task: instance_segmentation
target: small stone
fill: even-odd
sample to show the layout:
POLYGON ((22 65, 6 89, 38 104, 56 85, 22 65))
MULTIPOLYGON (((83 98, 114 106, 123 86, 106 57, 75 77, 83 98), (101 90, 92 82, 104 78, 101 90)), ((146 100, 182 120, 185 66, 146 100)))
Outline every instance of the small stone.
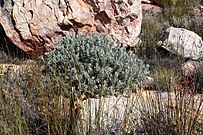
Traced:
POLYGON ((181 68, 184 75, 187 76, 192 76, 198 74, 198 73, 201 69, 202 67, 202 71, 203 70, 202 66, 203 68, 203 61, 194 61, 190 60, 182 64, 181 68))

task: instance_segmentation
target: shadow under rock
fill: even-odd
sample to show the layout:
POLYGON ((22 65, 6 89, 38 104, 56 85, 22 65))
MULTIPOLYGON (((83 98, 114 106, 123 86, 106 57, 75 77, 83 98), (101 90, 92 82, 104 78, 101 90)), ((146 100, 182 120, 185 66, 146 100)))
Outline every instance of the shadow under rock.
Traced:
POLYGON ((22 51, 14 45, 6 35, 6 34, 1 24, 0 25, 0 63, 16 63, 14 62, 18 59, 26 59, 30 57, 29 55, 22 51))

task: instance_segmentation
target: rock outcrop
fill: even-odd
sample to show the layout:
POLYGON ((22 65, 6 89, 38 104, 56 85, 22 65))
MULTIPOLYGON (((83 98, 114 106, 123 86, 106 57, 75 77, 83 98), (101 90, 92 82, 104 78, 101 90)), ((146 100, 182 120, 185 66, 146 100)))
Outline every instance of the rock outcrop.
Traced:
POLYGON ((172 53, 173 53, 187 59, 195 60, 202 59, 203 57, 203 43, 202 38, 195 33, 191 31, 181 28, 170 27, 164 32, 163 33, 161 37, 161 41, 158 43, 159 45, 172 53))
POLYGON ((163 9, 160 7, 152 3, 148 3, 144 2, 143 4, 142 2, 142 8, 143 14, 150 12, 155 13, 153 14, 157 14, 161 12, 162 12, 163 9))
POLYGON ((77 32, 81 32, 85 34, 92 32, 103 32, 108 33, 109 36, 114 39, 118 42, 128 46, 135 46, 138 41, 139 41, 138 36, 140 32, 141 26, 142 15, 141 4, 141 0, 72 0, 7 0, 3 0, 0 4, 0 23, 6 36, 14 44, 19 48, 29 54, 43 54, 51 49, 56 48, 54 42, 60 39, 62 35, 66 35, 71 34, 77 32))
POLYGON ((196 74, 196 77, 198 73, 203 71, 203 61, 194 61, 190 60, 182 64, 181 68, 185 76, 192 77, 190 76, 195 76, 196 74))
MULTIPOLYGON (((122 133, 122 125, 126 124, 127 126, 125 127, 126 133, 124 134, 143 134, 138 132, 141 127, 143 120, 146 122, 146 118, 150 119, 152 117, 146 117, 152 115, 161 111, 165 112, 166 110, 171 112, 175 114, 175 110, 176 104, 180 102, 178 98, 180 93, 170 92, 159 92, 149 91, 145 91, 134 94, 133 94, 128 97, 120 96, 114 97, 116 96, 111 96, 107 98, 102 97, 101 99, 94 99, 90 98, 83 101, 82 103, 81 112, 82 112, 81 117, 82 117, 78 124, 82 124, 87 132, 90 126, 93 129, 97 127, 96 122, 100 123, 102 128, 103 134, 109 134, 106 131, 110 130, 112 134, 118 135, 122 133), (155 113, 156 108, 160 108, 155 113), (161 98, 161 104, 159 103, 161 98), (129 131, 130 128, 133 131, 129 131)), ((201 103, 201 94, 192 97, 186 94, 184 98, 194 99, 194 111, 201 103)), ((191 108, 191 104, 185 102, 184 104, 187 106, 185 110, 187 117, 193 117, 194 113, 189 113, 191 108)), ((198 117, 198 123, 202 123, 202 117, 198 117)), ((201 106, 199 114, 203 114, 203 109, 201 106)), ((163 117, 163 115, 158 115, 159 117, 163 117)), ((171 119, 171 122, 176 122, 171 119)))
POLYGON ((141 0, 142 3, 144 3, 148 4, 153 3, 153 0, 141 0))

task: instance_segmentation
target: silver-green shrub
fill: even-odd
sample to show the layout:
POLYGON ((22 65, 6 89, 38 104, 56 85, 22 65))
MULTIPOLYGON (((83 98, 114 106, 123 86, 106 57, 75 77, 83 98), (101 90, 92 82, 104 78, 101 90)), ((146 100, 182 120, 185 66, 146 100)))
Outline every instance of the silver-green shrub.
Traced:
POLYGON ((61 41, 57 43, 57 47, 51 52, 45 56, 46 67, 47 71, 56 77, 60 77, 64 79, 66 89, 68 90, 81 91, 85 93, 90 95, 95 96, 99 94, 114 94, 118 92, 128 92, 132 90, 137 90, 144 82, 146 77, 149 72, 148 68, 133 52, 129 51, 127 52, 124 47, 116 46, 106 35, 102 34, 91 33, 87 36, 80 34, 74 36, 70 36, 64 37, 61 41))

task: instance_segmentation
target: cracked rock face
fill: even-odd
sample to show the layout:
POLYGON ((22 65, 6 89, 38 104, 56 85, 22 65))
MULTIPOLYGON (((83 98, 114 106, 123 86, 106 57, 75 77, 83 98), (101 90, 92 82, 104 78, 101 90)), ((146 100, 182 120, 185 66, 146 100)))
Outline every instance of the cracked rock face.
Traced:
POLYGON ((0 4, 0 24, 5 32, 6 37, 14 44, 19 48, 29 54, 35 54, 39 55, 51 50, 51 49, 55 48, 54 42, 60 39, 62 35, 67 35, 72 34, 79 31, 85 34, 92 32, 104 32, 108 34, 111 38, 115 39, 117 43, 122 43, 128 46, 135 46, 138 41, 139 41, 138 36, 140 32, 141 28, 142 13, 140 0, 3 0, 0 4))

